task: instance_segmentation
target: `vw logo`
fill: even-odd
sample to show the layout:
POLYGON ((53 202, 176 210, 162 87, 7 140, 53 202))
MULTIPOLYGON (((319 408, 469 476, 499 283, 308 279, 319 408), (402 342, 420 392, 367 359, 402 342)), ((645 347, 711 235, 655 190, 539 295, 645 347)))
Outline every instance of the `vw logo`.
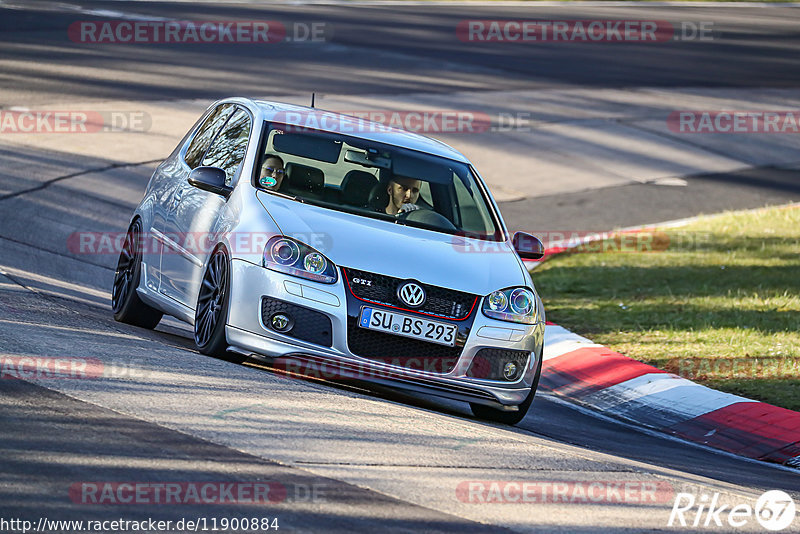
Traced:
POLYGON ((413 282, 409 282, 400 286, 398 290, 398 296, 401 301, 410 307, 417 308, 423 305, 426 299, 426 295, 424 290, 420 285, 413 282))

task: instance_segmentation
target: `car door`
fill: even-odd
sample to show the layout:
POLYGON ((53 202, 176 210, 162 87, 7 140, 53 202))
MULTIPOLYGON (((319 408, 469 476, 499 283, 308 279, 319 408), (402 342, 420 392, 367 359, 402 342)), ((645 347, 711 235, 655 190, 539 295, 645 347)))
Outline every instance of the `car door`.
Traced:
MULTIPOLYGON (((233 216, 224 197, 193 187, 184 178, 176 188, 172 204, 165 222, 165 234, 172 243, 170 253, 164 248, 161 263, 163 293, 189 307, 194 307, 203 267, 217 240, 217 234, 229 225, 233 216)), ((238 106, 229 116, 199 161, 199 165, 219 167, 226 172, 226 184, 233 187, 238 179, 252 129, 252 118, 247 110, 238 106)), ((192 164, 198 163, 194 158, 192 164)))
POLYGON ((175 291, 163 275, 163 258, 181 254, 180 236, 166 236, 167 220, 178 204, 183 193, 183 185, 186 181, 191 170, 199 166, 210 145, 236 107, 232 103, 220 104, 207 114, 188 141, 184 141, 181 148, 156 171, 165 186, 160 188, 154 203, 154 216, 152 228, 154 239, 160 242, 157 252, 158 277, 149 276, 148 280, 157 285, 159 292, 175 298, 175 291))

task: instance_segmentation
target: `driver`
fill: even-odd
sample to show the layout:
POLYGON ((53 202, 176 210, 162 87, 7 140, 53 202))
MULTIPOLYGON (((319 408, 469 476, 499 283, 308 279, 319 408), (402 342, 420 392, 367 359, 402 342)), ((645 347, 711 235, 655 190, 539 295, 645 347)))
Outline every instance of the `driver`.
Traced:
POLYGON ((418 209, 416 203, 419 197, 421 184, 421 180, 409 178, 394 177, 389 183, 387 187, 387 191, 389 195, 389 200, 387 205, 384 210, 386 214, 396 216, 404 212, 412 211, 418 209))
POLYGON ((271 154, 266 156, 260 170, 259 184, 263 187, 270 190, 277 191, 280 187, 285 176, 284 163, 281 157, 271 154))

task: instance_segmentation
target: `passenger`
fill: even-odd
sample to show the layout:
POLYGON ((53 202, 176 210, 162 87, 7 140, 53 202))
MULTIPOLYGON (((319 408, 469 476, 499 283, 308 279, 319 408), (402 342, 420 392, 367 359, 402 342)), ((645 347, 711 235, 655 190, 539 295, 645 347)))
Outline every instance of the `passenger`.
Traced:
POLYGON ((284 164, 283 159, 276 155, 269 154, 266 157, 262 166, 258 184, 267 189, 275 191, 279 190, 285 176, 284 164))
POLYGON ((386 214, 397 216, 402 213, 418 209, 416 203, 419 197, 421 184, 421 180, 406 178, 396 177, 389 182, 387 187, 387 191, 389 195, 389 200, 387 205, 384 210, 386 214))

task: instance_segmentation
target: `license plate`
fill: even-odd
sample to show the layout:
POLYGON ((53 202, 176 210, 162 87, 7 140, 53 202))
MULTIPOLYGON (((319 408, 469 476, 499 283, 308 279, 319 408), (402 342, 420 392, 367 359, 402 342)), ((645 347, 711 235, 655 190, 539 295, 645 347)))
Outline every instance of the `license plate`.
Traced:
POLYGON ((458 328, 454 325, 382 310, 364 307, 359 318, 359 326, 367 329, 380 331, 453 347, 458 328))

